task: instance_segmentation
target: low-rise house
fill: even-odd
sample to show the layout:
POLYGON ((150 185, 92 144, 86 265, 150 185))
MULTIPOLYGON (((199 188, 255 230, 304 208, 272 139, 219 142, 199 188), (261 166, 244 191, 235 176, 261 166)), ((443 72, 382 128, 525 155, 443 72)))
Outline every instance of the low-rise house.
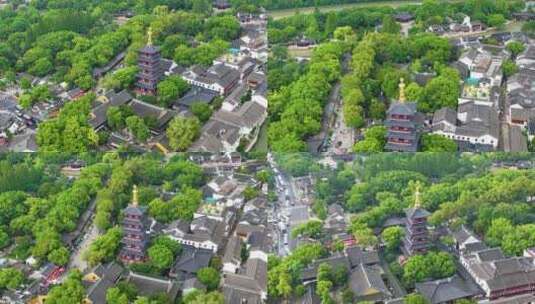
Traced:
POLYGON ((490 51, 482 47, 477 48, 471 48, 460 56, 459 61, 460 63, 465 65, 470 72, 470 77, 476 79, 490 79, 490 86, 501 86, 503 76, 501 68, 503 61, 509 55, 505 52, 501 52, 497 54, 494 54, 490 51))
POLYGON ((225 303, 232 304, 236 303, 259 304, 264 303, 267 299, 267 254, 259 254, 252 252, 246 263, 244 271, 236 274, 232 273, 227 273, 223 275, 222 288, 225 300, 225 303))
MULTIPOLYGON (((497 149, 500 129, 500 123, 498 113, 495 108, 479 104, 475 102, 471 101, 459 105, 457 112, 450 108, 443 108, 434 113, 432 127, 432 132, 454 140, 459 144, 471 144, 467 148, 473 147, 478 150, 492 150, 497 149)), ((460 147, 461 151, 464 148, 460 147)))
POLYGON ((187 231, 185 231, 185 227, 174 225, 163 230, 166 235, 184 245, 188 245, 197 248, 212 250, 215 254, 218 250, 225 231, 225 225, 223 222, 209 218, 209 217, 204 216, 193 219, 187 231))
POLYGON ((391 293, 384 283, 382 276, 382 268, 378 265, 368 266, 361 264, 351 272, 349 280, 349 286, 354 293, 358 301, 366 301, 377 302, 384 301, 392 297, 391 293))
POLYGON ((411 21, 414 20, 414 15, 408 12, 400 12, 394 15, 394 19, 398 22, 402 23, 406 23, 411 21))
POLYGON ((240 268, 241 264, 241 254, 242 244, 241 239, 237 236, 234 235, 230 237, 226 247, 224 255, 222 260, 223 266, 222 271, 230 273, 236 273, 239 268, 240 268))
POLYGON ((460 263, 484 292, 484 296, 492 301, 502 298, 516 297, 516 296, 532 294, 534 290, 535 282, 535 260, 531 257, 527 256, 519 257, 506 257, 500 248, 487 248, 483 242, 477 242, 474 234, 465 230, 464 232, 460 232, 455 239, 460 250, 460 263))
POLYGON ((199 281, 196 277, 192 277, 192 278, 187 279, 183 282, 182 287, 182 296, 185 296, 190 293, 197 290, 198 291, 204 291, 206 290, 206 286, 199 281))
POLYGON ((451 303, 463 299, 470 299, 480 297, 484 292, 470 279, 465 280, 457 274, 448 278, 433 281, 429 281, 415 284, 416 291, 424 297, 431 304, 442 304, 451 303))
POLYGON ((202 127, 200 138, 188 149, 192 152, 206 152, 223 151, 232 152, 237 150, 240 144, 244 144, 246 150, 253 146, 256 141, 257 136, 261 126, 267 117, 267 105, 257 99, 243 103, 236 111, 227 111, 222 109, 215 113, 209 121, 202 127), (241 141, 244 139, 245 143, 241 141))
POLYGON ((100 78, 104 76, 107 73, 121 64, 121 63, 124 59, 126 55, 126 52, 121 52, 115 56, 110 62, 108 62, 105 66, 101 67, 94 68, 92 72, 93 78, 100 78))
POLYGON ((104 95, 97 97, 97 105, 92 108, 90 115, 89 124, 97 131, 101 129, 105 124, 107 120, 107 111, 110 106, 114 106, 116 107, 127 104, 134 98, 125 90, 122 91, 116 94, 114 91, 110 91, 104 95))
POLYGON ((200 66, 195 66, 181 75, 187 83, 217 92, 222 96, 228 95, 238 83, 240 79, 240 73, 239 71, 224 64, 219 63, 207 69, 200 66))
POLYGON ((84 274, 82 282, 86 288, 87 296, 84 303, 91 304, 106 303, 106 294, 108 289, 113 287, 119 280, 125 271, 123 267, 114 262, 106 264, 100 264, 94 267, 86 273, 84 274))
POLYGON ((180 257, 176 260, 170 271, 169 276, 173 278, 189 278, 195 276, 198 270, 209 266, 214 253, 212 250, 200 248, 196 248, 192 246, 186 245, 182 245, 182 251, 180 257))
POLYGON ((511 124, 519 125, 525 127, 526 127, 528 122, 531 118, 535 118, 535 88, 532 83, 535 83, 535 69, 521 68, 518 73, 515 74, 510 77, 507 82, 507 100, 509 104, 509 110, 508 117, 511 124))
POLYGON ((172 304, 177 298, 180 291, 180 285, 177 281, 165 278, 161 278, 144 275, 136 273, 130 271, 126 277, 125 281, 134 285, 140 296, 150 296, 160 294, 165 294, 172 304))
POLYGON ((241 52, 236 53, 229 53, 222 56, 213 61, 213 66, 221 64, 238 71, 240 75, 240 80, 244 80, 254 71, 257 66, 256 60, 251 57, 244 54, 241 52))
POLYGON ((522 53, 518 54, 517 58, 516 59, 516 63, 519 68, 528 68, 535 69, 535 44, 531 44, 526 47, 522 53))
POLYGON ((166 130, 164 129, 171 119, 178 114, 174 111, 151 104, 137 99, 133 99, 129 104, 129 107, 133 110, 134 114, 144 119, 149 118, 154 120, 154 125, 149 126, 153 134, 159 134, 166 130))
POLYGON ((74 100, 81 97, 85 94, 85 91, 77 87, 70 90, 65 93, 68 100, 74 100))
POLYGON ((331 204, 328 208, 327 217, 324 222, 324 228, 327 234, 331 235, 335 235, 347 231, 347 225, 344 213, 343 207, 338 204, 331 204))
POLYGON ((477 243, 481 243, 481 242, 475 234, 463 225, 461 228, 453 232, 452 235, 454 239, 457 251, 464 251, 470 243, 471 244, 477 243))
POLYGON ((189 108, 192 104, 197 103, 209 104, 218 96, 219 96, 218 92, 201 87, 197 86, 192 86, 190 90, 183 96, 177 101, 173 105, 173 109, 179 109, 181 106, 189 108))
POLYGON ((227 9, 231 7, 231 4, 227 1, 229 0, 214 0, 213 3, 213 7, 220 10, 223 10, 227 9))

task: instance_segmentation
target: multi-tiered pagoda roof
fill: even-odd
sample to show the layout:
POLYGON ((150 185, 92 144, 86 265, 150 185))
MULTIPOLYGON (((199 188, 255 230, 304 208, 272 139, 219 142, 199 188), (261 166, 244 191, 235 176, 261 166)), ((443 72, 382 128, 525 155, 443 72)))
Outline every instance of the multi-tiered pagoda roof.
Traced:
POLYGON ((387 142, 384 148, 389 151, 410 152, 416 152, 418 149, 418 143, 420 135, 420 126, 416 102, 407 102, 406 99, 404 90, 405 86, 403 79, 401 79, 399 87, 400 87, 399 100, 392 103, 388 109, 385 124, 388 129, 387 134, 387 142))
POLYGON ((147 228, 147 224, 146 207, 142 206, 139 206, 138 199, 138 191, 136 186, 134 186, 132 203, 124 210, 124 217, 122 223, 123 237, 121 242, 123 246, 120 252, 119 257, 123 263, 130 264, 128 263, 143 262, 146 260, 146 249, 148 242, 148 236, 146 232, 147 228))
POLYGON ((429 239, 429 235, 427 227, 427 219, 430 214, 429 212, 421 207, 420 190, 420 185, 417 183, 415 197, 416 195, 414 206, 406 210, 406 227, 405 236, 403 240, 403 250, 406 254, 411 255, 425 253, 429 247, 430 244, 429 239))

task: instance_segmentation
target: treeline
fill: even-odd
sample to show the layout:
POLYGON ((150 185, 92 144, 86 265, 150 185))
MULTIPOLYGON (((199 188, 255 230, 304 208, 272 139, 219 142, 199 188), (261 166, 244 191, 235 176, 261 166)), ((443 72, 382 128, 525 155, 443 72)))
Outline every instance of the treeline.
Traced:
MULTIPOLYGON (((0 205, 2 210, 0 220, 0 235, 5 234, 9 237, 0 247, 13 243, 13 248, 10 253, 13 258, 24 259, 30 255, 36 258, 41 262, 49 261, 61 266, 68 262, 69 256, 68 244, 63 243, 61 235, 75 230, 79 218, 87 207, 90 201, 100 187, 108 171, 103 167, 96 165, 92 165, 84 169, 80 178, 70 184, 66 179, 59 176, 53 165, 47 168, 48 174, 39 185, 39 193, 16 191, 3 192, 0 196, 0 205)), ((36 159, 30 164, 37 168, 42 166, 36 159)))
POLYGON ((341 42, 330 42, 318 46, 314 51, 308 67, 308 72, 289 85, 269 95, 271 121, 268 131, 269 140, 272 150, 279 152, 298 152, 306 149, 305 139, 319 132, 321 127, 321 119, 324 105, 329 94, 333 83, 341 76, 341 65, 340 61, 347 46, 341 42))
POLYGON ((236 7, 238 8, 241 6, 254 5, 261 6, 265 8, 270 10, 281 9, 298 8, 320 6, 334 5, 356 3, 362 3, 369 2, 367 3, 379 2, 379 0, 318 0, 291 0, 287 1, 277 0, 233 0, 229 1, 236 7))
POLYGON ((318 42, 323 41, 333 36, 336 28, 347 26, 361 33, 372 30, 376 25, 380 24, 383 17, 394 13, 394 9, 387 7, 372 7, 370 8, 348 9, 326 13, 300 14, 277 20, 271 20, 268 25, 268 35, 271 44, 287 43, 302 36, 315 40, 318 42))
MULTIPOLYGON (((361 33, 368 32, 384 22, 385 16, 391 16, 397 12, 409 12, 415 15, 416 23, 411 29, 411 33, 424 32, 428 26, 436 24, 444 24, 449 17, 457 22, 462 22, 465 14, 470 16, 472 20, 478 20, 490 26, 501 26, 507 19, 511 18, 511 13, 521 11, 525 5, 524 1, 488 0, 477 0, 448 2, 433 0, 426 0, 420 5, 402 5, 396 8, 382 6, 346 9, 337 11, 325 12, 316 11, 312 14, 301 14, 276 20, 272 20, 269 24, 269 36, 271 43, 286 43, 298 37, 303 36, 319 41, 332 37, 334 30, 338 27, 348 26, 361 33)), ((291 5, 293 1, 286 1, 285 4, 291 5)), ((335 3, 344 1, 331 1, 335 3)))

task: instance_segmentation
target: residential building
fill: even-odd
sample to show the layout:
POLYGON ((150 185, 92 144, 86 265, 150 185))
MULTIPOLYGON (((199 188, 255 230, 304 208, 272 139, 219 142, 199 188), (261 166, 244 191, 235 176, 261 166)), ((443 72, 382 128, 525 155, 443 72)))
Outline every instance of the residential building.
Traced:
POLYGON ((418 283, 415 284, 416 291, 424 297, 431 304, 442 304, 451 303, 463 299, 470 299, 481 296, 484 292, 470 279, 465 279, 458 275, 453 276, 448 278, 418 283))
POLYGON ((171 238, 184 245, 188 245, 197 248, 207 249, 216 253, 224 236, 225 230, 225 224, 222 222, 205 216, 201 216, 192 220, 189 226, 187 225, 177 225, 173 223, 169 227, 164 229, 163 232, 171 238))
POLYGON ((241 265, 241 255, 242 243, 240 237, 234 235, 229 238, 222 261, 223 265, 222 271, 230 273, 236 273, 241 265))
POLYGON ((530 68, 522 68, 515 74, 510 77, 507 82, 507 102, 509 105, 509 111, 507 116, 510 123, 518 126, 526 127, 530 119, 535 119, 535 64, 530 68))
POLYGON ((351 272, 349 279, 349 286, 354 293, 358 301, 368 301, 376 303, 384 301, 392 297, 391 293, 384 283, 382 276, 382 268, 378 265, 368 266, 360 263, 353 272, 351 272))
POLYGON ((188 84, 200 87, 217 92, 220 96, 225 96, 229 94, 239 82, 241 76, 239 71, 222 63, 218 63, 207 69, 200 66, 195 66, 183 73, 182 77, 188 84))
POLYGON ((194 152, 208 152, 221 151, 232 152, 237 150, 242 142, 246 151, 253 146, 256 141, 258 133, 267 116, 267 105, 264 100, 258 99, 246 102, 234 111, 227 111, 222 109, 215 113, 207 123, 202 128, 200 138, 190 147, 189 151, 194 152))
POLYGON ((459 63, 464 65, 469 72, 469 77, 476 79, 488 79, 491 86, 501 86, 503 76, 501 68, 503 62, 508 55, 504 50, 496 54, 484 47, 471 47, 459 57, 459 63))
MULTIPOLYGON (((509 303, 507 299, 525 295, 532 295, 535 291, 535 262, 534 258, 528 255, 521 257, 506 257, 500 248, 489 248, 470 231, 465 228, 461 228, 461 230, 453 235, 460 255, 460 263, 466 270, 483 291, 486 298, 492 301, 496 300, 502 303, 509 303), (505 302, 500 301, 503 297, 505 302)), ((528 302, 518 302, 521 303, 530 303, 528 302)), ((515 303, 512 299, 510 302, 515 303)))
POLYGON ((227 273, 223 274, 222 287, 225 303, 230 304, 238 303, 257 304, 264 303, 267 299, 267 254, 260 251, 251 251, 250 255, 245 265, 244 270, 238 273, 227 273))
POLYGON ((182 251, 180 256, 175 262, 171 269, 169 276, 173 278, 185 278, 194 277, 199 269, 210 266, 210 261, 214 255, 214 253, 212 250, 200 248, 196 248, 192 246, 186 245, 182 245, 182 251))
POLYGON ((473 101, 469 101, 459 105, 457 112, 450 108, 443 108, 434 113, 432 125, 432 132, 446 137, 456 141, 459 145, 461 151, 466 150, 487 151, 496 149, 498 145, 500 128, 500 123, 498 113, 495 108, 479 104, 473 101))

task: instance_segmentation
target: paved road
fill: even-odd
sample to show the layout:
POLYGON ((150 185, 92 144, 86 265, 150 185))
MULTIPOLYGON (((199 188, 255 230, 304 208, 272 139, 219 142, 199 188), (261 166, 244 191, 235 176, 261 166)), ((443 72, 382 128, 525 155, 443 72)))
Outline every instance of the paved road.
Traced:
POLYGON ((84 252, 89 246, 100 234, 100 233, 93 221, 89 230, 84 236, 83 240, 72 255, 71 260, 68 266, 68 269, 76 268, 82 271, 84 271, 88 266, 87 262, 82 258, 84 252))
MULTIPOLYGON (((321 123, 321 131, 307 141, 310 143, 315 142, 322 142, 318 147, 319 151, 315 151, 311 148, 317 147, 313 144, 309 146, 309 152, 314 153, 320 152, 323 149, 331 149, 326 141, 329 134, 329 131, 335 129, 336 125, 337 117, 342 117, 342 110, 341 112, 342 105, 340 93, 341 89, 341 84, 339 80, 332 88, 323 112, 321 123)), ((342 74, 346 74, 349 70, 349 66, 351 61, 351 56, 346 54, 342 60, 342 74)), ((347 139, 347 135, 351 136, 354 133, 343 129, 346 128, 345 123, 342 123, 337 125, 340 129, 339 135, 342 135, 346 141, 347 139)), ((332 133, 338 133, 336 130, 332 133)), ((336 142, 332 142, 331 145, 336 142)))

